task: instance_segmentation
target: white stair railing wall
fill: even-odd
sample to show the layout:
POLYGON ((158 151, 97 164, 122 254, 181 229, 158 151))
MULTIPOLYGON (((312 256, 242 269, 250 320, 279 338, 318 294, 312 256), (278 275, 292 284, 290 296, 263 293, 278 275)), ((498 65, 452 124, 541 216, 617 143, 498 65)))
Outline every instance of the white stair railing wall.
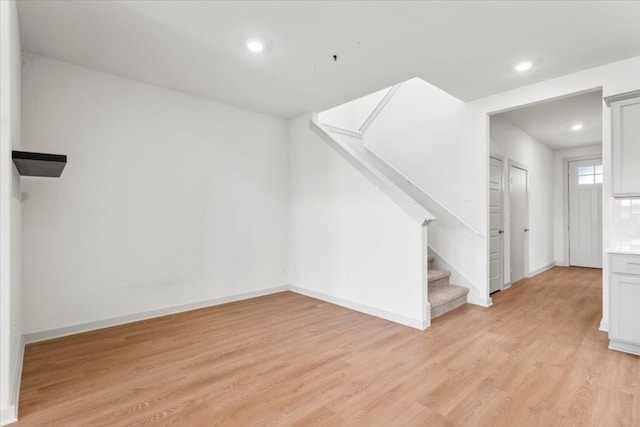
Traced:
MULTIPOLYGON (((468 298, 469 302, 487 307, 491 302, 481 273, 486 268, 482 252, 486 251, 486 234, 447 207, 403 171, 396 167, 367 145, 368 138, 377 131, 376 126, 372 126, 378 117, 385 114, 385 109, 397 92, 402 89, 402 83, 358 99, 314 116, 315 126, 325 131, 327 137, 350 153, 358 168, 364 168, 385 181, 384 185, 392 189, 394 200, 400 200, 414 211, 416 204, 437 218, 429 228, 429 250, 436 258, 436 263, 452 271, 451 280, 466 287, 470 290, 468 298), (365 116, 361 110, 369 108, 371 112, 360 126, 352 118, 365 116), (351 114, 350 120, 335 120, 340 116, 344 117, 345 113, 351 114), (343 126, 347 125, 351 130, 332 124, 332 122, 343 126), (374 99, 378 103, 371 109, 374 99)), ((395 132, 387 126, 383 133, 385 138, 393 136, 395 132)), ((402 144, 403 140, 394 140, 394 144, 402 144)), ((393 105, 396 110, 403 105, 393 105)))
POLYGON ((399 206, 415 221, 420 225, 421 252, 421 273, 420 293, 423 308, 421 329, 425 329, 431 325, 431 307, 428 301, 428 264, 427 260, 429 252, 428 237, 428 229, 435 217, 427 210, 370 163, 365 158, 369 155, 361 142, 362 135, 357 132, 318 123, 318 115, 312 115, 311 128, 332 148, 380 189, 384 193, 399 206))

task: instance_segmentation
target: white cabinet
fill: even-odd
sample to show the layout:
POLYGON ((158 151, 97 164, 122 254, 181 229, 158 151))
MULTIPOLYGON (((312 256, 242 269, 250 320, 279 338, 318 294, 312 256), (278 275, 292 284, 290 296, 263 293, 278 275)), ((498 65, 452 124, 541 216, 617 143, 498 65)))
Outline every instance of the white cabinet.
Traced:
POLYGON ((609 337, 610 341, 609 348, 634 354, 640 355, 640 255, 632 254, 611 254, 610 307, 609 337))
POLYGON ((612 159, 613 193, 616 197, 640 196, 640 90, 604 98, 607 103, 611 107, 612 125, 612 159))

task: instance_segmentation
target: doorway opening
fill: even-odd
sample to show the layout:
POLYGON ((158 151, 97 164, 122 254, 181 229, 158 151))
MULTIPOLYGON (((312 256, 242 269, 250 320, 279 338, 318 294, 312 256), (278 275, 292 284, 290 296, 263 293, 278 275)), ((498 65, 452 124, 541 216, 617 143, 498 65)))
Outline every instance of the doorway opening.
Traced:
POLYGON ((535 275, 555 266, 585 266, 602 268, 602 179, 604 175, 602 160, 602 89, 595 90, 517 108, 490 116, 489 203, 489 293, 504 290, 521 280, 535 275))

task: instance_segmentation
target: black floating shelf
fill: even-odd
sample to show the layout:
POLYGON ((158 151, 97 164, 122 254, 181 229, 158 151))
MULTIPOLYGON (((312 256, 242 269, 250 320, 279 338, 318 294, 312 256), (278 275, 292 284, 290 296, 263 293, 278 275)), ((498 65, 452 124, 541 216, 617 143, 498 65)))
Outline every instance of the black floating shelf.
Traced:
POLYGON ((50 154, 19 151, 12 151, 12 158, 17 169, 21 176, 56 177, 60 177, 67 161, 67 155, 50 154))

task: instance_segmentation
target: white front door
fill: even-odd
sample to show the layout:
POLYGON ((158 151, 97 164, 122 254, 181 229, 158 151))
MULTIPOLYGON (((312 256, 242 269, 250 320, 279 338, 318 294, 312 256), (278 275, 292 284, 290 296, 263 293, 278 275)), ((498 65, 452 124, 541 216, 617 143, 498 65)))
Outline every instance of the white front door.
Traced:
POLYGON ((597 159, 574 161, 569 162, 569 265, 576 266, 602 268, 602 159, 597 159))
POLYGON ((522 279, 527 275, 528 241, 528 172, 526 169, 512 165, 510 168, 510 185, 509 189, 510 211, 510 251, 511 273, 511 282, 514 283, 522 279))
POLYGON ((489 277, 490 285, 490 293, 497 291, 502 289, 503 281, 502 277, 503 243, 503 201, 502 178, 502 160, 492 157, 490 159, 490 167, 489 184, 490 190, 489 205, 490 227, 489 233, 490 237, 489 277))

